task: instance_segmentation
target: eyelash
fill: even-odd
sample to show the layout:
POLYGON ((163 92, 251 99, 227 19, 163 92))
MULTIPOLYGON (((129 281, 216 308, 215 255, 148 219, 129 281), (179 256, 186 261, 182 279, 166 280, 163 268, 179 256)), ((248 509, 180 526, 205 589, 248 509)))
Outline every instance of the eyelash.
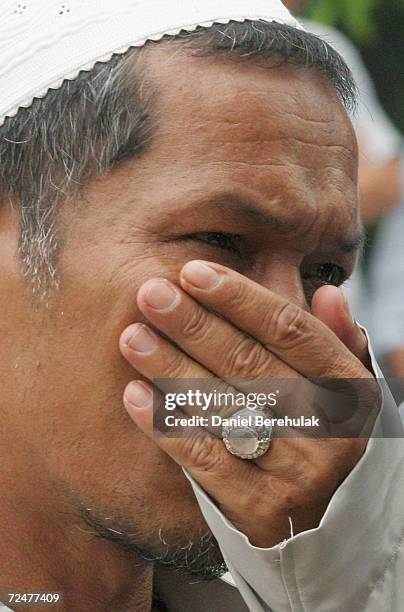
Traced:
MULTIPOLYGON (((344 268, 332 262, 326 262, 313 266, 312 271, 303 273, 302 278, 313 283, 319 287, 325 285, 329 285, 340 286, 346 281, 349 275, 344 268)), ((203 242, 204 242, 214 247, 228 251, 233 251, 238 255, 240 255, 239 243, 241 235, 232 234, 228 234, 221 232, 201 232, 188 237, 203 242)))
POLYGON ((228 251, 232 251, 239 255, 240 255, 239 243, 241 236, 234 234, 229 234, 221 232, 200 232, 189 237, 203 242, 204 242, 214 247, 228 251), (222 243, 226 243, 226 246, 222 243))
POLYGON ((337 287, 341 286, 348 278, 347 272, 340 266, 331 262, 327 262, 322 264, 317 264, 314 268, 318 273, 307 272, 302 275, 303 280, 310 280, 319 287, 326 285, 333 285, 337 287), (322 272, 327 278, 321 278, 322 272), (335 278, 329 278, 336 275, 338 276, 335 278))

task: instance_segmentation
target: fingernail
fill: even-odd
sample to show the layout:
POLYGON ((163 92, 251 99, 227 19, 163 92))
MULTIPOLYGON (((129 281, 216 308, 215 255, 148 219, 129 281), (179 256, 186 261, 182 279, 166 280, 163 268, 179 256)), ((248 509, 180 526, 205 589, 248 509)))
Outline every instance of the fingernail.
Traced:
POLYGON ((135 381, 133 382, 126 388, 124 398, 130 405, 136 408, 145 408, 152 404, 152 393, 149 388, 144 385, 143 383, 135 381))
POLYGON ((211 267, 199 261, 192 261, 185 265, 182 271, 182 276, 185 281, 200 289, 207 290, 211 290, 217 287, 221 281, 221 276, 211 267))
POLYGON ((156 280, 154 281, 149 281, 142 289, 142 299, 152 308, 158 311, 172 310, 177 305, 180 300, 180 294, 171 284, 165 281, 156 280))
POLYGON ((128 339, 123 340, 125 341, 123 342, 133 350, 139 353, 145 354, 152 353, 156 349, 157 345, 157 338, 155 334, 146 326, 142 324, 137 324, 132 327, 132 332, 128 339))

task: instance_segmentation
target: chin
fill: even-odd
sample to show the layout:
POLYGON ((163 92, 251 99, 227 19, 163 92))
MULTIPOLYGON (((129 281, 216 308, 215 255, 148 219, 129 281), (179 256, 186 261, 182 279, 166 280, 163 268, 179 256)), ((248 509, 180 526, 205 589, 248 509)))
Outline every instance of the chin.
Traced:
POLYGON ((80 517, 86 526, 86 531, 91 530, 94 534, 143 559, 154 563, 159 566, 184 572, 199 580, 212 580, 224 574, 227 569, 218 544, 206 523, 192 493, 192 498, 182 499, 177 495, 175 505, 165 503, 164 497, 159 498, 159 504, 149 504, 148 509, 144 508, 136 515, 123 519, 121 511, 115 516, 110 512, 105 513, 93 507, 81 506, 80 517), (148 516, 147 525, 144 521, 145 509, 148 516))
POLYGON ((218 546, 204 519, 190 484, 180 467, 168 457, 154 448, 152 453, 145 452, 140 463, 138 454, 133 464, 136 468, 129 471, 127 462, 121 465, 119 482, 110 477, 106 481, 105 472, 97 478, 87 490, 76 505, 79 520, 85 529, 127 551, 131 551, 137 556, 163 566, 187 572, 200 579, 212 579, 226 571, 222 555, 218 546), (128 474, 127 478, 123 478, 122 474, 128 474))

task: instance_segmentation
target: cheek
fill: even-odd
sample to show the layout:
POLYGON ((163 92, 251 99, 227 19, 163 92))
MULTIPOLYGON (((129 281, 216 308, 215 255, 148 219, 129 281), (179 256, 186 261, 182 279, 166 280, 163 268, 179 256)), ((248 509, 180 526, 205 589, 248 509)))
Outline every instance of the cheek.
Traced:
MULTIPOLYGON (((41 406, 41 416, 34 425, 38 428, 38 442, 46 455, 46 461, 54 467, 61 463, 61 455, 78 475, 85 469, 94 473, 106 471, 116 479, 120 472, 130 472, 143 456, 151 458, 160 456, 161 452, 141 434, 127 414, 122 401, 124 389, 128 382, 136 377, 136 373, 119 352, 119 336, 128 325, 141 319, 136 303, 137 288, 151 276, 160 275, 177 279, 179 268, 168 258, 150 257, 134 259, 131 264, 117 265, 113 271, 105 265, 102 273, 91 275, 87 271, 68 286, 68 279, 64 279, 62 287, 47 321, 41 325, 44 332, 38 335, 27 353, 26 366, 35 358, 36 366, 28 370, 30 405, 41 406)), ((40 322, 32 322, 33 328, 40 326, 40 322)))
MULTIPOLYGON (((27 422, 33 423, 36 431, 34 443, 36 456, 40 456, 44 470, 55 482, 63 482, 69 491, 73 491, 82 499, 106 508, 124 508, 128 512, 146 504, 151 507, 158 495, 170 496, 173 487, 181 489, 183 476, 179 468, 162 451, 140 432, 128 415, 122 401, 124 387, 136 375, 120 355, 117 344, 112 341, 112 336, 119 337, 121 329, 119 325, 107 341, 99 336, 93 338, 83 327, 74 331, 64 328, 53 340, 38 347, 38 358, 43 365, 30 392, 33 407, 40 406, 39 414, 31 414, 27 422), (52 363, 44 361, 52 354, 52 363)), ((33 435, 31 425, 27 436, 33 435)), ((88 328, 94 324, 88 321, 88 328)))

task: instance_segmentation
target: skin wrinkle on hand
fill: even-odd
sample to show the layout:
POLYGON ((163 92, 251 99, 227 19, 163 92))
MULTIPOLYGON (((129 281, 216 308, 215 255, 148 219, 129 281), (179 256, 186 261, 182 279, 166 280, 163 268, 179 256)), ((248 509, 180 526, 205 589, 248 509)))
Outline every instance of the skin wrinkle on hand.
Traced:
MULTIPOLYGON (((179 466, 133 423, 122 405, 122 390, 137 374, 117 349, 121 332, 133 322, 146 322, 136 303, 137 290, 150 278, 161 276, 177 283, 182 265, 193 259, 209 260, 231 268, 307 310, 313 286, 302 278, 302 268, 333 261, 351 273, 356 254, 339 251, 334 242, 358 234, 357 195, 351 178, 355 171, 356 144, 349 120, 333 90, 316 71, 283 67, 269 71, 213 60, 205 61, 181 56, 161 67, 161 51, 156 49, 150 55, 151 76, 159 80, 159 127, 154 145, 138 160, 124 160, 109 174, 91 183, 85 190, 86 203, 76 213, 66 206, 60 210, 60 222, 66 230, 64 250, 59 263, 62 284, 47 313, 33 312, 15 255, 18 249, 15 222, 6 208, 0 210, 4 231, 0 245, 0 259, 8 269, 1 277, 0 326, 14 331, 1 337, 0 370, 4 383, 0 400, 4 428, 0 431, 1 487, 19 508, 19 514, 10 512, 6 502, 0 506, 0 523, 9 525, 10 540, 2 552, 8 565, 0 568, 4 581, 36 583, 52 591, 59 582, 71 594, 84 592, 87 597, 70 605, 73 610, 101 595, 107 605, 119 593, 133 593, 138 586, 132 570, 134 559, 144 571, 144 584, 151 589, 153 569, 136 550, 158 558, 164 553, 159 533, 178 550, 186 550, 190 539, 198 546, 207 529, 192 491, 179 466), (194 209, 195 200, 217 194, 218 190, 253 196, 256 208, 282 220, 290 227, 287 236, 249 215, 205 207, 201 213, 194 209), (77 528, 84 520, 76 511, 82 506, 114 521, 113 529, 126 534, 129 553, 102 538, 89 537, 77 528), (235 253, 189 236, 209 231, 243 234, 249 256, 247 263, 235 253), (320 146, 298 146, 297 141, 277 139, 280 130, 316 141, 312 122, 316 116, 327 126, 331 119, 337 122, 330 141, 329 128, 317 132, 320 146), (236 131, 229 131, 227 144, 217 143, 222 117, 229 114, 229 102, 236 131), (280 98, 288 118, 271 119, 271 109, 278 107, 280 98), (251 93, 250 105, 238 100, 238 91, 251 93), (26 554, 27 547, 34 550, 38 563, 33 566, 26 554), (241 140, 235 150, 229 146, 237 131, 241 140), (52 538, 42 539, 45 521, 52 538), (352 157, 341 155, 341 146, 352 150, 352 157), (182 90, 186 103, 178 105, 178 92, 182 90), (76 567, 80 561, 80 572, 66 572, 66 567, 76 567), (187 239, 173 238, 179 227, 187 239), (19 473, 18 489, 9 474, 19 473), (307 121, 291 119, 294 113, 307 117, 307 121), (211 83, 220 82, 221 98, 211 83), (262 146, 249 144, 261 139, 262 146)), ((212 548, 212 565, 220 566, 221 556, 212 548)))

